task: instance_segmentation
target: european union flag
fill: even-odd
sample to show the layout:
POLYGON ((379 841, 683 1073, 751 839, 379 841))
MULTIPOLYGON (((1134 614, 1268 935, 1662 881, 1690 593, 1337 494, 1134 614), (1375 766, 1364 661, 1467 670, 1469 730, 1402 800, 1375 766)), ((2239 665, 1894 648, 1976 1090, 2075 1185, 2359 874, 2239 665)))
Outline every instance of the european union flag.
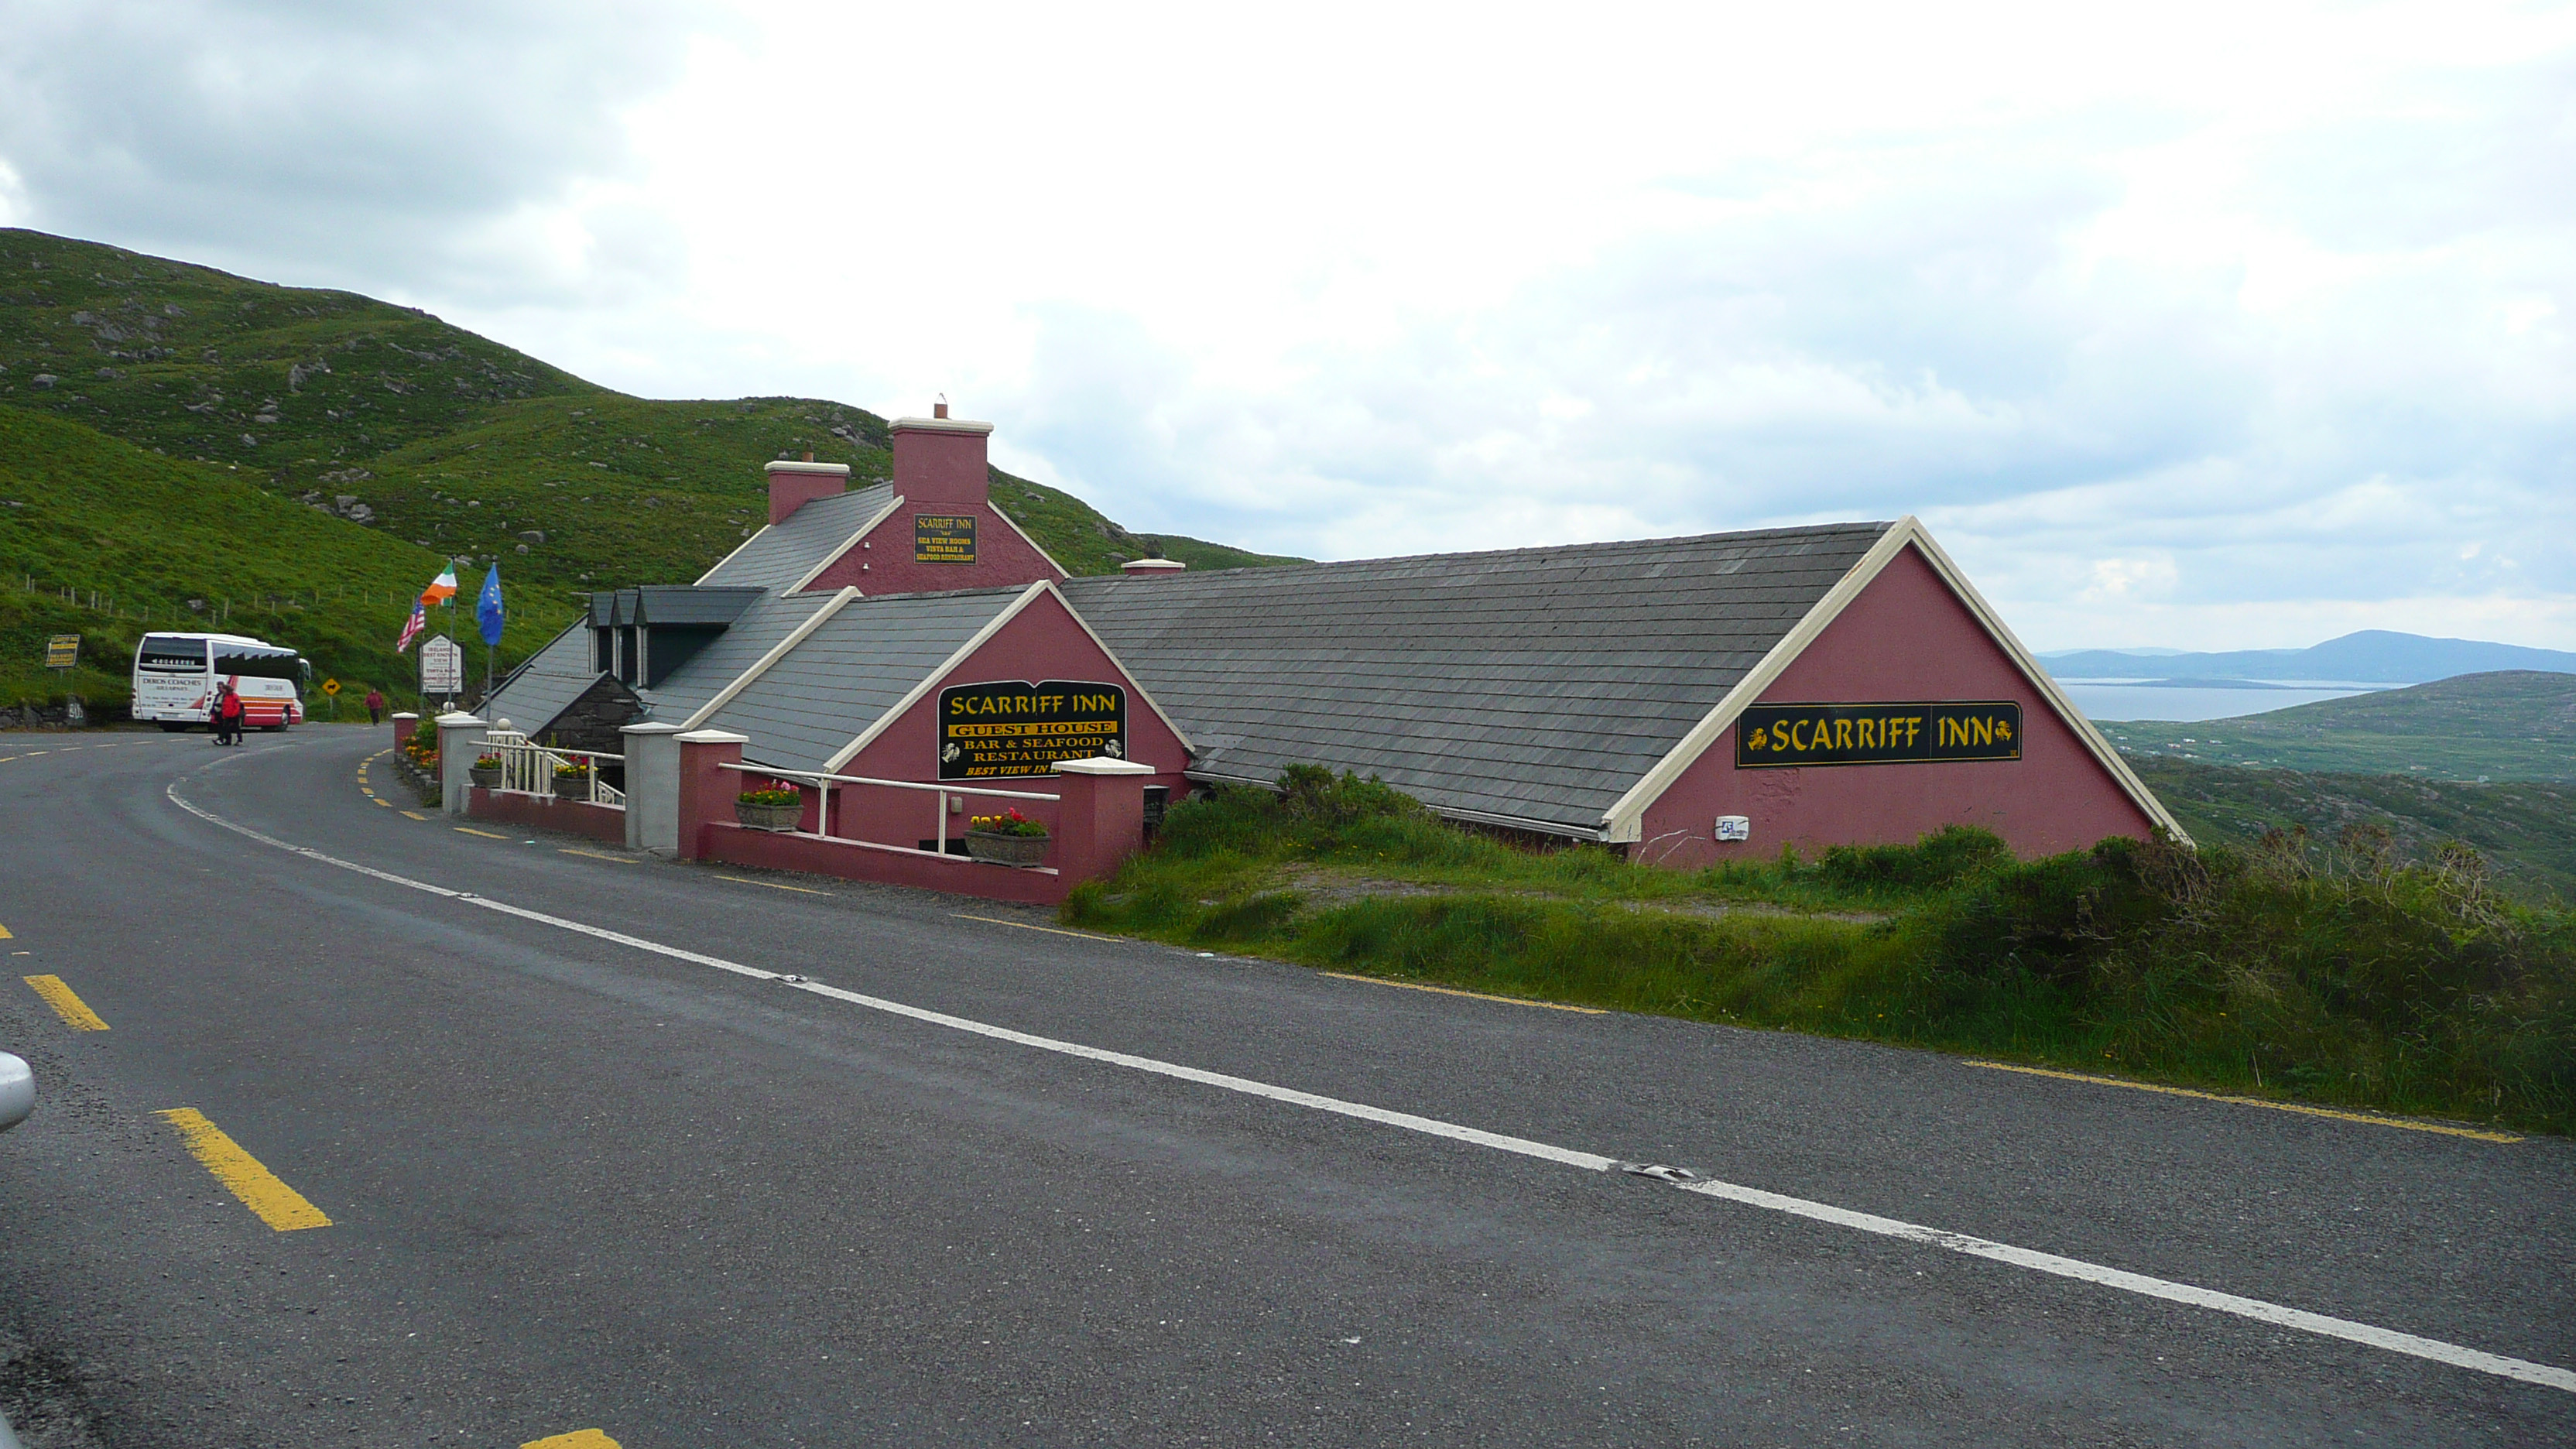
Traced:
POLYGON ((496 646, 502 637, 506 616, 500 577, 496 563, 491 565, 478 598, 477 615, 481 635, 487 646, 496 646))

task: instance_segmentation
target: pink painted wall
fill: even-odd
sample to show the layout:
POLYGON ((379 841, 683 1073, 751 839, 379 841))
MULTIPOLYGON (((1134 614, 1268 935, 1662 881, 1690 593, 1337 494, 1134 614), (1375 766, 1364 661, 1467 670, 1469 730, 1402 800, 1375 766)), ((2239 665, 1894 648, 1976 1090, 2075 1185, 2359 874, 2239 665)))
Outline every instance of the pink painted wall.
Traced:
POLYGON ((857 843, 747 829, 729 822, 710 822, 699 831, 697 859, 930 889, 991 899, 1046 905, 1060 905, 1073 881, 1050 872, 870 849, 857 843))
POLYGON ((980 499, 970 503, 927 501, 906 494, 904 503, 866 537, 821 572, 807 589, 824 591, 856 586, 864 595, 951 591, 1064 579, 1066 575, 1000 517, 991 504, 980 499), (976 518, 977 560, 974 565, 914 562, 914 514, 972 515, 976 518))
MULTIPOLYGON (((1059 598, 1049 594, 1036 599, 837 773, 938 783, 937 691, 950 685, 1007 680, 1075 680, 1119 684, 1127 690, 1126 738, 1129 758, 1156 771, 1139 784, 1171 788, 1175 801, 1185 793, 1186 752, 1180 740, 1147 703, 1142 688, 1120 671, 1059 598)), ((835 815, 829 834, 903 845, 936 838, 938 796, 917 792, 843 786, 835 788, 835 815)), ((1016 803, 1024 815, 1048 823, 1051 835, 1061 839, 1055 804, 966 798, 963 810, 949 815, 949 838, 962 838, 969 814, 994 814, 1016 803)), ((1059 777, 1051 773, 956 783, 1061 795, 1059 777)), ((1051 846, 1049 865, 1060 865, 1051 846)))
POLYGON ((1763 703, 1802 703, 2015 700, 2023 706, 2023 759, 2009 762, 1932 762, 1738 771, 1734 763, 1735 731, 1730 727, 1644 814, 1636 859, 1694 868, 1719 860, 1776 857, 1785 842, 1809 857, 1827 845, 1907 843, 1950 822, 1991 828, 2024 857, 2084 848, 2109 835, 2147 836, 2152 823, 1918 552, 1909 548, 1886 568, 1761 698, 1763 703), (1716 816, 1749 816, 1751 840, 1719 844, 1713 839, 1716 816))
POLYGON ((532 828, 578 834, 622 847, 625 842, 625 813, 621 808, 584 801, 566 801, 551 797, 470 787, 466 812, 469 817, 532 828))

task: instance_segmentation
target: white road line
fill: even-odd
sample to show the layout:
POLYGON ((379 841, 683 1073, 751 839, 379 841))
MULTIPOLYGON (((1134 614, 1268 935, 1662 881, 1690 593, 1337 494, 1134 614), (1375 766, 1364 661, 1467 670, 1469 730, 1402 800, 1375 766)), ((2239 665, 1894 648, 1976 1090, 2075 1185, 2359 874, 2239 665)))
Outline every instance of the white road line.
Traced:
MULTIPOLYGON (((1593 1171, 1616 1169, 1622 1160, 1136 1055, 1046 1037, 850 991, 403 877, 294 845, 215 815, 178 795, 175 782, 165 793, 185 811, 262 844, 371 878, 642 951, 804 991, 867 1009, 1010 1043, 1593 1171)), ((1674 1184, 1686 1191, 2145 1296, 2574 1393, 2576 1371, 2497 1355, 2437 1340, 1731 1183, 1702 1179, 1674 1184)))

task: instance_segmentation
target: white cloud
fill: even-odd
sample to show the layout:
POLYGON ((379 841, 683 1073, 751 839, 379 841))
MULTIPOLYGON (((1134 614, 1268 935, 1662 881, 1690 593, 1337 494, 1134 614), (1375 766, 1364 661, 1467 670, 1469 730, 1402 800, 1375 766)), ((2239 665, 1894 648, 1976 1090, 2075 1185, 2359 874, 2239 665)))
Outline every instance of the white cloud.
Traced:
POLYGON ((1923 514, 2034 644, 2292 645, 2368 624, 2576 647, 2576 365, 2565 321, 2576 278, 2576 11, 2564 6, 2200 7, 2157 15, 2023 8, 1366 9, 920 12, 778 5, 715 14, 538 10, 348 13, 325 8, 0 9, 21 44, 0 65, 0 161, 24 179, 0 204, 27 223, 401 297, 616 385, 657 395, 809 392, 910 412, 938 391, 997 423, 1004 465, 1074 488, 1129 525, 1333 556, 1702 530, 1806 519, 1923 514))

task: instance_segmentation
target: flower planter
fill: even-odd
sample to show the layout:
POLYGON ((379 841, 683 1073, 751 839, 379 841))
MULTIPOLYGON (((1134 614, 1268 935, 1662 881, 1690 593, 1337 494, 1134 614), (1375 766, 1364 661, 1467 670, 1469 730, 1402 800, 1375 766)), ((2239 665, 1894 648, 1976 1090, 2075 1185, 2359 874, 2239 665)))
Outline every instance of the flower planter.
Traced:
POLYGON ((502 771, 499 767, 488 768, 469 767, 469 776, 474 787, 489 790, 498 789, 501 783, 502 771))
POLYGON ((591 777, 585 774, 577 776, 555 776, 553 783, 554 792, 558 799, 570 801, 587 801, 591 794, 591 777))
POLYGON ((738 822, 748 828, 778 832, 792 832, 799 826, 802 813, 802 804, 761 805, 736 802, 735 809, 738 822))
POLYGON ((974 860, 1020 867, 1033 867, 1042 864, 1049 837, 1005 834, 985 831, 969 831, 965 837, 968 854, 974 860))

